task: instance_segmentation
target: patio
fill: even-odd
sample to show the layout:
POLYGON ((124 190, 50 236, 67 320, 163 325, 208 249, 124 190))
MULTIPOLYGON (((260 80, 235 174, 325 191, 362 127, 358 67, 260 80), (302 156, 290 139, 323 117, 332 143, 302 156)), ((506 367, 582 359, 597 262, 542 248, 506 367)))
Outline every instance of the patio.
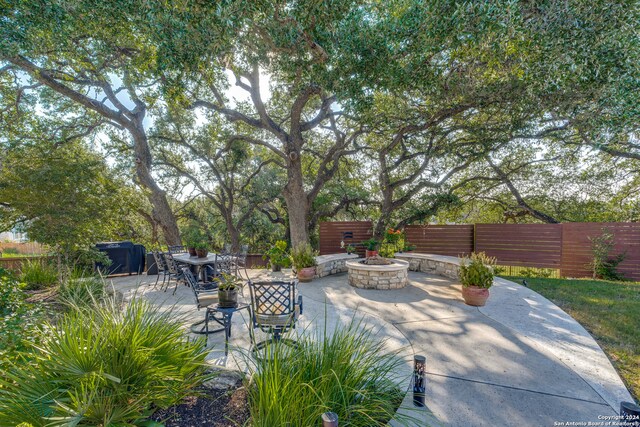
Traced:
MULTIPOLYGON (((381 339, 386 338, 390 349, 401 349, 406 355, 406 377, 410 376, 413 354, 427 356, 427 405, 437 420, 424 413, 425 425, 469 426, 472 419, 475 426, 514 425, 537 426, 569 421, 598 421, 598 416, 616 416, 620 401, 630 401, 631 397, 607 358, 593 339, 577 322, 542 296, 522 286, 496 278, 488 305, 480 308, 465 306, 460 295, 460 285, 445 277, 410 271, 408 286, 391 291, 357 289, 348 285, 346 273, 315 279, 310 283, 300 283, 299 289, 304 298, 304 311, 297 329, 312 332, 323 328, 326 321, 329 331, 339 322, 346 323, 353 318, 362 318, 363 324, 375 327, 381 339)), ((203 312, 196 311, 190 289, 180 285, 175 296, 146 286, 153 277, 130 276, 111 279, 112 285, 128 299, 137 294, 154 303, 174 307, 177 315, 183 315, 185 326, 202 319, 203 312)), ((224 357, 224 334, 210 335, 208 343, 211 349, 208 360, 214 365, 231 369, 243 369, 243 355, 249 348, 248 316, 243 312, 234 316, 229 356, 224 357)), ((264 270, 250 270, 250 276, 284 277, 284 273, 271 273, 264 270)))

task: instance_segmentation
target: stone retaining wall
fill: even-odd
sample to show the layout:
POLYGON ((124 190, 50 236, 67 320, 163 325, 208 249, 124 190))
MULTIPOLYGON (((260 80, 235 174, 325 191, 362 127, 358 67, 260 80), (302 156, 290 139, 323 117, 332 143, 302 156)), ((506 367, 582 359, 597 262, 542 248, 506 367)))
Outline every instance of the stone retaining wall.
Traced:
POLYGON ((315 277, 319 278, 338 273, 347 272, 347 269, 345 263, 350 260, 359 258, 357 254, 337 253, 339 254, 334 254, 317 256, 316 259, 317 264, 315 277))
POLYGON ((396 253, 395 255, 396 259, 401 259, 409 262, 409 269, 412 271, 416 271, 440 275, 446 277, 456 280, 458 279, 460 259, 456 257, 438 255, 415 253, 408 252, 410 253, 396 253))

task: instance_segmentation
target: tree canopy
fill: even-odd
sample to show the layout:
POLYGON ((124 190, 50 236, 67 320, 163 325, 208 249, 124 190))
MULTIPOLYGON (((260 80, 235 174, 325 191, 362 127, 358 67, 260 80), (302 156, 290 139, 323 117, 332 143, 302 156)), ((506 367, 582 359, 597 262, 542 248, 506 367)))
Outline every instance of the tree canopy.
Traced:
MULTIPOLYGON (((149 209, 136 210, 172 244, 180 240, 179 225, 194 220, 222 224, 223 232, 236 246, 259 228, 271 230, 267 241, 287 237, 295 247, 312 239, 319 220, 331 218, 375 219, 378 236, 385 228, 429 221, 513 221, 637 220, 640 98, 640 8, 636 1, 540 2, 506 0, 485 2, 391 0, 256 2, 118 1, 16 1, 2 7, 0 35, 0 121, 2 142, 13 148, 45 136, 63 149, 77 149, 79 141, 95 140, 146 198, 149 209)), ((44 163, 52 152, 39 153, 44 163)))

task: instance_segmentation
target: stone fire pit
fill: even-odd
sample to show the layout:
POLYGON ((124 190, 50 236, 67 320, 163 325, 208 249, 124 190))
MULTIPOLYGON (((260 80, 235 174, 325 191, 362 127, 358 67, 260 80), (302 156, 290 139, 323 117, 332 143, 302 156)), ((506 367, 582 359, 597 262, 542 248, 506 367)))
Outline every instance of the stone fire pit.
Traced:
POLYGON ((409 262, 403 260, 393 259, 387 259, 392 262, 387 265, 370 265, 364 264, 365 260, 347 261, 346 265, 348 272, 348 280, 350 285, 357 288, 370 289, 378 289, 382 290, 402 288, 406 286, 408 279, 408 272, 409 262))

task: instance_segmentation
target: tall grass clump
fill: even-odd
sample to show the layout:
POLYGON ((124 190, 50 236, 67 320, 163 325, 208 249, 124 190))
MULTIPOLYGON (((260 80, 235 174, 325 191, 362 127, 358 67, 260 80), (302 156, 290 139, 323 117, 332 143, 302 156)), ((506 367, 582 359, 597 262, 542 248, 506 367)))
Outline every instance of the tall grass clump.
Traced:
POLYGON ((329 411, 339 414, 340 425, 357 426, 383 426, 392 418, 405 393, 397 385, 397 372, 403 363, 396 353, 390 353, 385 350, 385 342, 376 338, 370 329, 363 328, 359 322, 352 321, 349 325, 338 327, 332 334, 328 334, 325 327, 324 336, 311 336, 304 334, 298 340, 298 348, 293 348, 280 344, 271 346, 255 363, 255 372, 250 378, 248 387, 250 410, 253 426, 259 427, 288 426, 292 427, 318 425, 322 413, 329 411))
POLYGON ((88 274, 78 270, 72 270, 66 279, 61 284, 58 291, 58 297, 59 301, 73 307, 81 307, 92 306, 104 300, 106 293, 105 281, 103 277, 95 274, 88 274))
POLYGON ((48 261, 38 260, 29 260, 21 265, 21 269, 20 280, 26 284, 26 288, 32 290, 38 290, 53 287, 58 283, 59 276, 58 271, 54 265, 48 261))
POLYGON ((154 408, 165 408, 180 401, 205 378, 203 374, 206 351, 202 343, 189 341, 184 335, 180 324, 172 319, 170 311, 162 311, 142 300, 134 300, 122 309, 117 304, 105 304, 95 307, 72 309, 59 319, 56 326, 47 325, 50 330, 39 347, 30 349, 36 355, 33 363, 13 365, 0 380, 0 426, 25 423, 34 427, 45 426, 118 426, 143 425, 154 408))

